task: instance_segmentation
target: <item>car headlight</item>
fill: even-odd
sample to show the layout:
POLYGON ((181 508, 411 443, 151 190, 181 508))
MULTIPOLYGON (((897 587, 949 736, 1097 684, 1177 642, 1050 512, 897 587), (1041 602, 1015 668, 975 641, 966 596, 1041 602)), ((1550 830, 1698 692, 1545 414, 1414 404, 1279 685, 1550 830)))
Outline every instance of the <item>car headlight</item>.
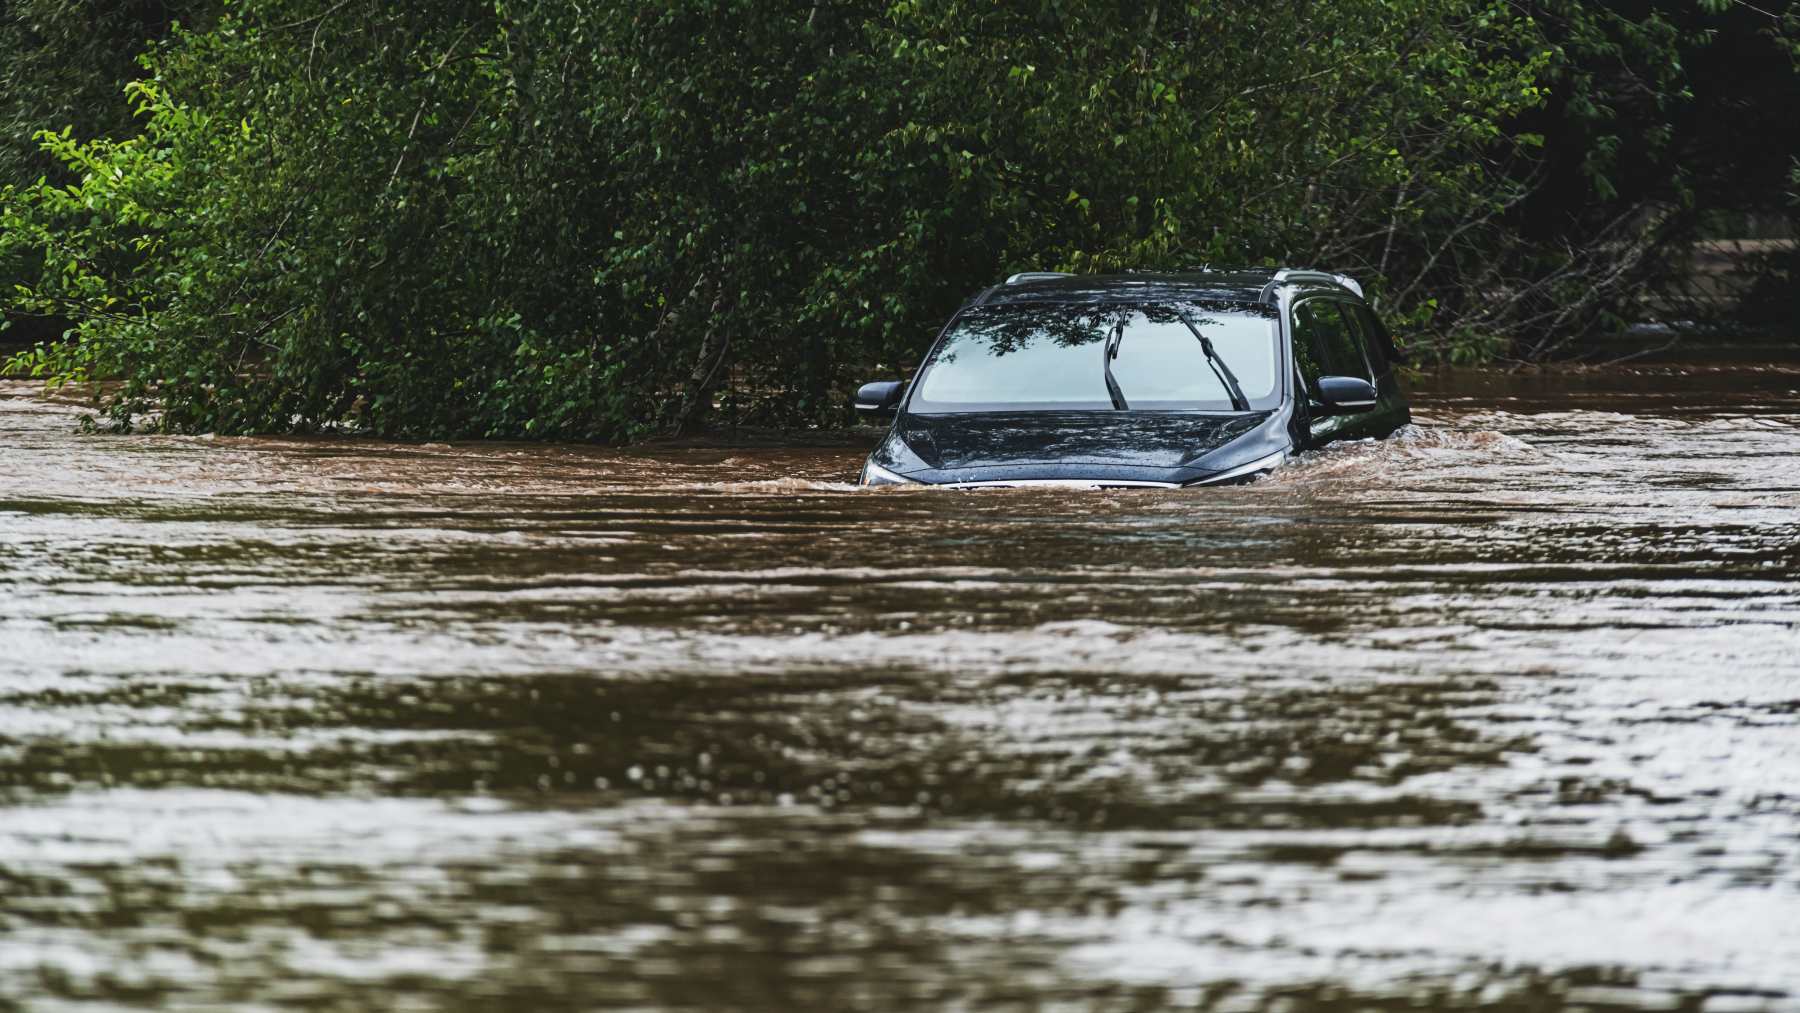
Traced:
POLYGON ((866 461, 858 485, 865 486, 872 486, 917 484, 912 480, 877 465, 872 461, 866 461))
POLYGON ((1287 453, 1284 449, 1220 473, 1189 484, 1193 486, 1213 485, 1269 471, 1283 463, 1287 457, 1287 453))

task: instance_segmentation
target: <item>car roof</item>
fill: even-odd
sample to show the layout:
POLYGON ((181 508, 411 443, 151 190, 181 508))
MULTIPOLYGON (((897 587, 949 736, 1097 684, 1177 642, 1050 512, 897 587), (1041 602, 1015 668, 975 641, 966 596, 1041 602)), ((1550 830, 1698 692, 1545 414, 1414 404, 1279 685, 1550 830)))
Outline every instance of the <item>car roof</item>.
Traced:
POLYGON ((1360 297, 1360 286, 1345 276, 1304 269, 1262 268, 1204 269, 1184 272, 1133 272, 1103 275, 1076 275, 1053 272, 1024 272, 981 292, 971 300, 971 305, 999 305, 1035 302, 1106 302, 1161 298, 1195 299, 1225 302, 1272 303, 1280 286, 1297 285, 1335 289, 1360 297))

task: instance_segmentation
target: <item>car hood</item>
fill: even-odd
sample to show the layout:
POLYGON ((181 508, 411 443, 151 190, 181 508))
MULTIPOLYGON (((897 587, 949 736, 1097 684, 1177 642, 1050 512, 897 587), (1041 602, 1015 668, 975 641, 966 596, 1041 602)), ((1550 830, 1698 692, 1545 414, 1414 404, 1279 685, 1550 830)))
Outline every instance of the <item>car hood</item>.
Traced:
POLYGON ((1038 478, 1184 482, 1218 470, 1195 466, 1205 456, 1264 427, 1271 412, 1223 415, 1169 412, 1033 412, 902 415, 887 444, 876 453, 877 462, 918 480, 938 482, 1015 481, 1038 478))

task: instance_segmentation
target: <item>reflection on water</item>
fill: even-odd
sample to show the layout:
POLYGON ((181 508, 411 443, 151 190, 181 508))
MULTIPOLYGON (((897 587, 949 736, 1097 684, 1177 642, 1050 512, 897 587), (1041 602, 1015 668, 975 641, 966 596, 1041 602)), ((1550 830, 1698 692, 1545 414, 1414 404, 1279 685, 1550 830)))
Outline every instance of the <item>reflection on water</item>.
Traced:
POLYGON ((1248 487, 1182 492, 853 490, 859 451, 664 450, 72 436, 72 410, 1 389, 0 394, 0 1008, 828 1009, 1797 1008, 1800 995, 1800 370, 1747 367, 1686 378, 1649 371, 1572 381, 1462 380, 1417 397, 1419 424, 1388 443, 1342 445, 1248 487))

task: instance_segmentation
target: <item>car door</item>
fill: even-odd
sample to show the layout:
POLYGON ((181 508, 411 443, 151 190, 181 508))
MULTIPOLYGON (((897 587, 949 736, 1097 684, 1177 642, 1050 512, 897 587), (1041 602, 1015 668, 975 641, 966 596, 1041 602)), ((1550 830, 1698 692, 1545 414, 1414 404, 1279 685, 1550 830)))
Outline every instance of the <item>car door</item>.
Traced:
POLYGON ((1316 446, 1333 440, 1377 435, 1386 430, 1368 417, 1381 412, 1352 415, 1323 416, 1318 381, 1321 376, 1350 376, 1376 383, 1363 325, 1351 303, 1329 296, 1319 296, 1298 300, 1291 309, 1290 327, 1301 388, 1306 398, 1310 444, 1316 446))

